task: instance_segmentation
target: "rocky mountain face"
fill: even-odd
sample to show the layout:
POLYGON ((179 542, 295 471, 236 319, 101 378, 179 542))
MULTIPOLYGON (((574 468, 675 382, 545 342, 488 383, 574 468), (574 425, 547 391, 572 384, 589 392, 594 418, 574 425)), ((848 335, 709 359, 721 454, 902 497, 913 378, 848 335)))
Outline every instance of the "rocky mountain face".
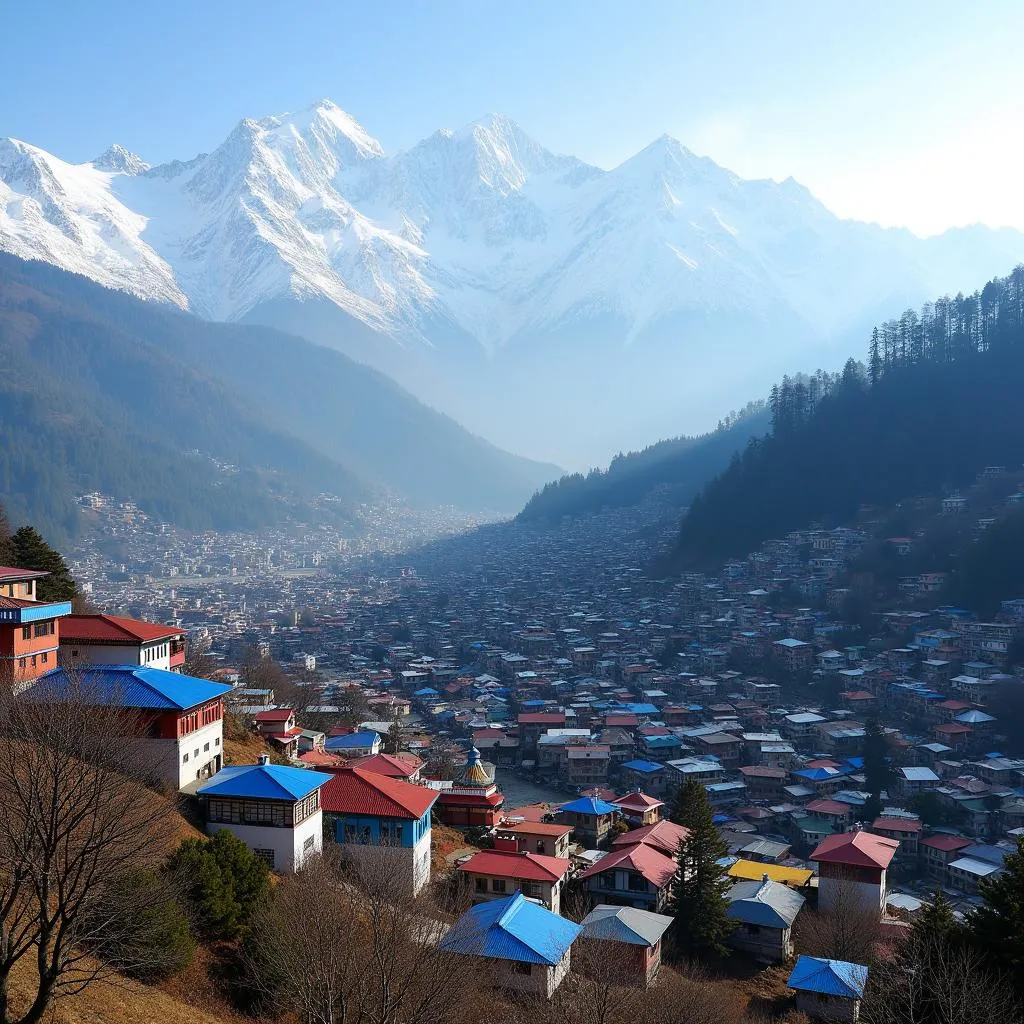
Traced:
POLYGON ((288 329, 382 369, 425 400, 507 447, 573 464, 706 424, 756 394, 780 371, 842 362, 869 324, 941 291, 965 289, 1024 258, 1024 235, 973 227, 922 240, 907 232, 837 219, 798 183, 742 179, 666 136, 610 171, 546 150, 506 117, 491 116, 455 132, 443 130, 393 157, 346 112, 325 100, 299 113, 241 122, 213 153, 154 167, 116 144, 91 163, 72 165, 22 141, 0 140, 0 250, 52 263, 144 298, 173 303, 207 319, 254 322, 288 329))

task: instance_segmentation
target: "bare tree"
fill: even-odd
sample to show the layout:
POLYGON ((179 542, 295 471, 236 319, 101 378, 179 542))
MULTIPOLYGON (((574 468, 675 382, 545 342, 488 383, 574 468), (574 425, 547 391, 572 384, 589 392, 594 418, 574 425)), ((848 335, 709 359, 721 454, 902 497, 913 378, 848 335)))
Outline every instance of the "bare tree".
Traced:
POLYGON ((1021 1007, 1011 986, 987 969, 983 956, 964 942, 944 941, 941 936, 914 936, 910 938, 896 956, 877 962, 871 969, 860 1018, 867 1024, 890 1024, 895 1021, 905 1024, 1015 1024, 1022 1019, 1021 1007))
POLYGON ((858 890, 855 881, 832 881, 834 897, 828 910, 802 911, 795 924, 795 944, 799 952, 815 956, 863 964, 873 963, 875 947, 882 936, 880 908, 867 904, 858 890))
POLYGON ((107 705, 78 680, 72 676, 59 694, 43 695, 37 686, 15 696, 9 689, 0 694, 0 1020, 0 1024, 37 1024, 55 999, 79 993, 95 982, 113 977, 115 967, 105 952, 116 950, 117 966, 131 967, 131 948, 120 936, 120 930, 131 926, 133 899, 141 912, 152 893, 128 882, 138 871, 155 867, 167 852, 173 826, 168 799, 147 788, 144 781, 148 765, 135 711, 107 705), (14 1005, 9 990, 14 970, 30 980, 27 1005, 14 1005))
POLYGON ((302 871, 276 885, 273 899, 256 920, 246 950, 247 964, 255 985, 263 987, 266 995, 296 1010, 305 1024, 439 1024, 474 1018, 468 1009, 479 989, 474 966, 466 957, 438 950, 437 943, 454 917, 452 908, 440 906, 429 897, 413 897, 396 886, 386 858, 366 858, 356 867, 344 865, 337 849, 329 849, 321 856, 308 862, 302 871))

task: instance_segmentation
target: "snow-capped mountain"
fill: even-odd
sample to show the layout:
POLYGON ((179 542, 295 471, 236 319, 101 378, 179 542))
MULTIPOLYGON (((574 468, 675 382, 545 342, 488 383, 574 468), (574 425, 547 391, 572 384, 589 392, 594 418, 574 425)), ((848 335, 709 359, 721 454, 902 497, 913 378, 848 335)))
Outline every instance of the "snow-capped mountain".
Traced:
POLYGON ((209 319, 268 322, 338 347, 393 374, 404 384, 502 443, 573 461, 572 452, 554 442, 553 406, 589 438, 586 455, 696 426, 751 396, 777 370, 833 362, 867 323, 948 290, 970 289, 1024 258, 1024 235, 975 227, 922 241, 905 231, 837 219, 797 182, 745 181, 666 135, 610 172, 549 152, 506 117, 491 116, 454 132, 445 129, 393 157, 349 115, 327 100, 296 114, 242 121, 213 153, 154 167, 116 144, 90 163, 72 165, 24 142, 0 140, 0 250, 44 260, 140 296, 176 304, 209 319), (611 385, 618 389, 612 411, 602 408, 603 395, 611 385), (533 404, 524 427, 523 402, 533 404))

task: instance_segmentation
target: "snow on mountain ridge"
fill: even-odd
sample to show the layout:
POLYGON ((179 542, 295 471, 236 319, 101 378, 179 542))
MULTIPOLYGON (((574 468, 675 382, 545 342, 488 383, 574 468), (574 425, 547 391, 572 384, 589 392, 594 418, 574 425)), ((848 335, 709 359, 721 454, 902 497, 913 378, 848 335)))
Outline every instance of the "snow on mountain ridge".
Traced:
POLYGON ((621 324, 621 342, 634 341, 679 314, 717 315, 730 310, 756 319, 775 316, 784 307, 827 339, 898 293, 931 294, 1006 269, 1005 254, 1024 255, 1020 234, 997 237, 990 232, 932 245, 902 233, 837 219, 799 183, 744 180, 666 134, 608 172, 544 148, 507 116, 492 113, 455 131, 444 129, 391 157, 356 119, 326 98, 293 114, 241 120, 213 153, 152 168, 117 144, 90 164, 71 165, 22 142, 0 141, 0 248, 45 260, 146 297, 177 303, 212 319, 239 319, 274 301, 323 299, 379 332, 405 342, 432 343, 437 323, 451 325, 492 353, 515 339, 595 316, 610 316, 621 324))

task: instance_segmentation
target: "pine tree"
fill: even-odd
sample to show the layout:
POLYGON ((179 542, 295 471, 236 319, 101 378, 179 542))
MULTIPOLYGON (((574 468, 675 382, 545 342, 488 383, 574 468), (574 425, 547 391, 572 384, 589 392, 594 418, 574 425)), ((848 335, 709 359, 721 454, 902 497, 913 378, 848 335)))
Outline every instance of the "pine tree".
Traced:
POLYGON ((728 854, 728 848, 719 835, 713 821, 713 812, 705 790, 701 784, 691 781, 682 786, 673 811, 679 810, 680 824, 689 829, 689 834, 680 846, 677 856, 677 870, 672 883, 670 907, 675 919, 675 940, 680 951, 691 956, 723 955, 727 953, 726 939, 735 927, 728 916, 725 896, 731 887, 726 871, 718 862, 728 854))
POLYGON ((30 526, 23 526, 16 531, 11 539, 14 557, 13 564, 19 568, 46 572, 50 574, 37 582, 37 598, 42 601, 72 601, 80 596, 79 588, 61 554, 49 546, 37 530, 30 526))
POLYGON ((884 732, 877 718, 873 716, 866 722, 864 748, 864 763, 865 785, 870 797, 865 806, 865 820, 872 820, 880 814, 882 809, 882 793, 885 789, 888 781, 888 768, 886 760, 887 745, 884 732))
POLYGON ((973 940, 990 958, 994 966, 1012 978, 1019 988, 1024 989, 1024 838, 1018 838, 1016 851, 1004 859, 1004 872, 993 878, 979 882, 979 893, 984 902, 968 917, 968 926, 973 940))
POLYGON ((700 783, 694 780, 688 780, 678 789, 669 817, 672 822, 687 828, 692 828, 700 819, 700 815, 703 803, 707 800, 706 791, 700 783))
POLYGON ((15 553, 12 541, 12 535, 9 522, 4 509, 0 505, 0 566, 14 566, 15 553))

